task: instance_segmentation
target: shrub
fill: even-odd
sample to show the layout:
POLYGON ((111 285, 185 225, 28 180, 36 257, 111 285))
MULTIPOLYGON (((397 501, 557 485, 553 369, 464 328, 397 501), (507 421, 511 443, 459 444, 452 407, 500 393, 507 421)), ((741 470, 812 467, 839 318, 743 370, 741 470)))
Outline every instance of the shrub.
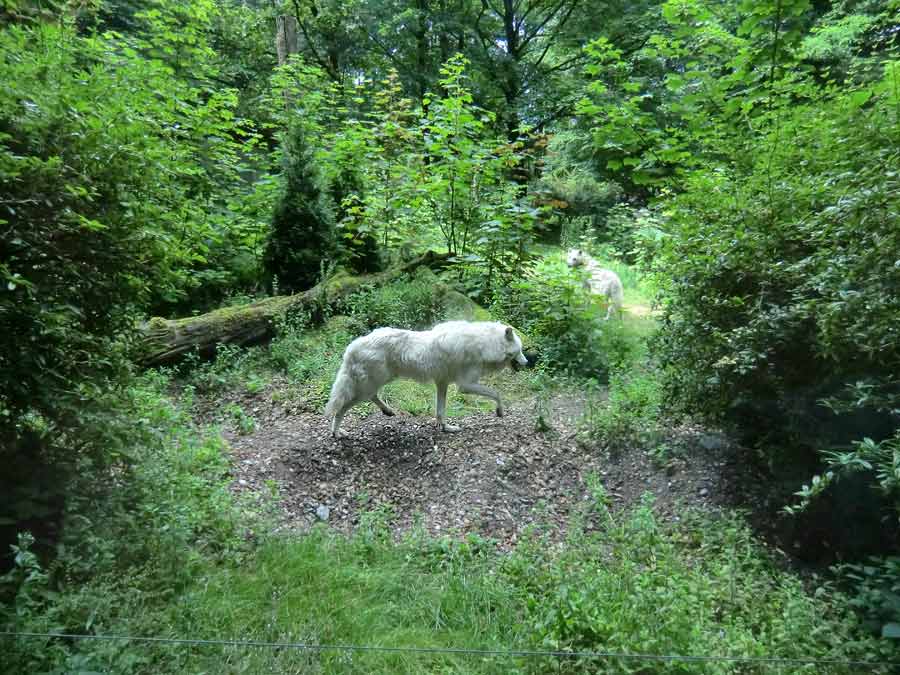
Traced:
POLYGON ((900 639, 900 557, 873 557, 862 563, 837 565, 833 569, 840 585, 847 589, 850 599, 850 605, 855 608, 862 618, 866 628, 876 635, 895 640, 900 639))
POLYGON ((672 403, 725 419, 758 439, 763 429, 776 438, 791 436, 812 447, 821 446, 836 429, 816 401, 839 393, 847 384, 900 371, 900 346, 896 319, 900 314, 900 268, 895 264, 900 254, 900 175, 883 169, 898 162, 897 150, 878 130, 888 112, 886 99, 875 99, 872 111, 860 111, 853 93, 784 112, 781 134, 794 141, 775 150, 759 148, 759 160, 744 168, 696 171, 686 183, 686 191, 672 201, 669 234, 660 245, 655 265, 663 288, 665 317, 656 350, 663 359, 667 396, 672 403))
POLYGON ((344 167, 331 180, 329 186, 329 196, 333 200, 335 209, 335 218, 342 250, 349 261, 349 267, 356 274, 365 274, 379 271, 382 267, 376 236, 365 220, 364 193, 362 179, 358 171, 349 167, 344 167))
MULTIPOLYGON (((872 641, 858 641, 859 626, 842 596, 822 591, 812 598, 806 594, 800 580, 780 571, 754 541, 749 530, 735 515, 713 520, 687 512, 679 525, 667 526, 657 520, 648 494, 641 506, 626 514, 615 515, 608 510, 606 493, 594 483, 599 532, 551 556, 528 555, 526 546, 520 546, 503 568, 526 600, 525 624, 529 627, 532 641, 548 649, 694 655, 743 654, 749 656, 852 658, 879 652, 888 659, 892 649, 886 644, 880 650, 872 641)), ((734 664, 718 663, 694 664, 675 661, 653 663, 652 672, 733 672, 734 664)), ((582 660, 572 664, 572 672, 633 672, 638 663, 582 660)), ((848 672, 840 666, 818 666, 816 672, 848 672)))
POLYGON ((444 309, 444 295, 438 291, 439 279, 429 270, 423 268, 411 279, 375 288, 365 288, 348 299, 343 309, 367 330, 387 326, 406 329, 419 330, 430 328, 442 318, 444 309))
MULTIPOLYGON (((66 483, 83 460, 101 466, 110 461, 102 430, 87 427, 104 414, 92 405, 127 368, 119 333, 131 331, 137 311, 159 297, 178 298, 189 283, 191 265, 207 250, 206 198, 230 173, 233 146, 226 140, 235 129, 229 96, 209 92, 175 79, 163 63, 145 59, 116 36, 78 36, 67 21, 3 27, 0 31, 0 79, 5 83, 0 93, 0 340, 0 461, 12 468, 0 477, 0 527, 14 529, 22 521, 46 534, 63 502, 66 483)), ((9 541, 4 528, 0 542, 5 553, 9 541)))
MULTIPOLYGON (((160 373, 150 373, 119 392, 116 401, 107 401, 110 412, 107 424, 116 428, 117 436, 110 435, 109 453, 119 458, 115 467, 105 472, 102 489, 96 489, 97 472, 86 472, 75 481, 56 558, 51 566, 42 566, 28 534, 20 535, 14 569, 0 579, 0 625, 3 630, 86 633, 167 634, 159 610, 218 564, 238 564, 248 550, 246 532, 259 528, 266 506, 239 509, 229 490, 230 476, 225 444, 218 435, 195 429, 186 410, 171 403, 165 394, 171 383, 160 373)), ((5 672, 92 671, 120 672, 179 671, 177 650, 161 649, 167 669, 147 652, 128 644, 93 645, 88 642, 34 641, 22 639, 6 641, 0 653, 0 668, 5 672)))
POLYGON ((330 318, 322 327, 310 330, 303 320, 287 321, 278 326, 278 334, 271 344, 270 353, 276 366, 284 370, 293 381, 303 386, 305 396, 318 406, 327 400, 333 378, 340 364, 344 349, 352 340, 363 332, 356 321, 343 316, 330 318))
POLYGON ((657 446, 662 434, 660 419, 662 415, 662 393, 658 374, 648 363, 631 363, 626 367, 618 367, 611 373, 606 400, 592 400, 587 413, 582 420, 582 432, 591 442, 599 442, 614 448, 626 447, 630 444, 640 444, 647 447, 657 446))

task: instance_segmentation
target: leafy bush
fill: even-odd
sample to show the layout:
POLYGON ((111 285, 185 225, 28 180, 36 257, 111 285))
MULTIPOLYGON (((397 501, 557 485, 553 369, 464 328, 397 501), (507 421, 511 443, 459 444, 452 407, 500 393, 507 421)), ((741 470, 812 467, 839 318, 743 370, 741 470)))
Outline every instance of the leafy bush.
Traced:
POLYGON ((878 636, 895 640, 900 639, 900 557, 873 557, 864 563, 854 564, 841 564, 833 568, 840 584, 848 589, 850 599, 849 604, 857 610, 863 619, 865 627, 878 636))
MULTIPOLYGON (((550 558, 537 555, 540 544, 530 556, 523 545, 504 567, 528 607, 525 619, 535 643, 550 649, 696 655, 737 654, 802 658, 814 654, 819 658, 851 658, 878 653, 888 656, 892 648, 857 641, 859 627, 842 596, 821 591, 816 597, 807 596, 799 579, 780 572, 753 540, 748 528, 733 515, 714 522, 687 512, 681 524, 669 528, 655 519, 649 494, 640 508, 618 517, 608 510, 605 492, 594 483, 600 532, 550 558)), ((726 663, 688 664, 676 661, 653 663, 653 672, 731 672, 735 665, 726 663)), ((602 661, 603 672, 633 672, 634 662, 602 661)), ((581 660, 573 671, 595 672, 600 663, 581 660)), ((815 672, 824 672, 827 667, 818 665, 815 672)), ((832 672, 848 672, 839 665, 832 672)))
MULTIPOLYGON (((239 561, 246 550, 245 528, 258 528, 258 508, 238 511, 228 487, 229 480, 225 445, 219 436, 195 429, 186 410, 175 406, 163 394, 170 384, 165 376, 153 372, 119 392, 117 404, 107 421, 119 434, 109 452, 119 460, 101 473, 95 469, 79 476, 68 504, 54 565, 45 568, 33 551, 32 541, 27 533, 20 536, 14 568, 0 580, 2 630, 147 634, 161 634, 158 614, 147 608, 164 606, 216 564, 239 561), (102 490, 90 484, 98 482, 98 473, 104 477, 102 490)), ((55 669, 139 672, 151 667, 149 657, 128 646, 16 640, 6 642, 0 653, 0 668, 7 672, 44 672, 55 669)))
POLYGON ((364 217, 364 192, 362 180, 358 170, 350 167, 344 167, 330 180, 328 193, 334 204, 336 225, 342 250, 349 261, 349 267, 356 274, 366 274, 379 271, 382 267, 377 241, 374 233, 364 217))
POLYGON ((857 91, 783 111, 782 124, 757 150, 758 161, 726 171, 696 171, 686 183, 686 192, 672 201, 671 235, 663 241, 656 264, 666 290, 664 327, 657 345, 665 363, 666 385, 670 401, 730 420, 749 432, 759 429, 802 436, 815 447, 835 425, 820 425, 825 410, 816 411, 818 400, 835 395, 850 383, 900 371, 900 350, 896 318, 900 313, 900 299, 894 290, 900 282, 900 236, 900 175, 883 169, 898 162, 897 146, 878 130, 891 111, 890 79, 898 77, 896 64, 887 64, 884 80, 861 97, 857 91), (793 143, 776 148, 775 134, 792 137, 793 143), (862 99, 872 102, 869 110, 859 107, 862 99))
POLYGON ((234 345, 223 344, 217 347, 215 358, 211 360, 203 360, 195 353, 189 354, 178 368, 178 372, 186 374, 187 386, 202 394, 215 394, 245 384, 252 387, 256 385, 263 358, 261 350, 252 348, 247 349, 234 345))
MULTIPOLYGON (((656 189, 663 218, 655 235, 644 239, 662 296, 664 315, 655 350, 661 361, 667 405, 726 422, 748 442, 762 446, 772 466, 785 463, 784 447, 809 466, 817 451, 843 446, 868 435, 878 445, 897 431, 899 418, 888 410, 832 415, 819 401, 835 397, 849 385, 896 379, 900 368, 898 331, 900 268, 900 183, 898 146, 900 74, 894 26, 895 3, 838 3, 825 12, 804 0, 762 1, 742 7, 688 0, 663 5, 664 22, 642 50, 625 58, 620 47, 602 38, 588 46, 590 83, 579 107, 594 134, 595 147, 608 168, 656 189), (648 75, 664 64, 679 64, 655 75, 648 75)), ((894 467, 878 462, 887 474, 894 467)))
MULTIPOLYGON (((0 461, 15 468, 0 478, 0 527, 7 528, 24 519, 45 533, 61 507, 67 481, 82 460, 104 465, 109 461, 102 431, 87 426, 103 414, 92 406, 127 367, 120 333, 132 331, 137 310, 161 299, 177 299, 194 283, 192 265, 208 251, 208 200, 220 184, 233 178, 234 160, 232 100, 227 92, 209 92, 176 79, 164 63, 144 58, 118 35, 79 37, 67 20, 4 27, 0 31, 0 78, 5 84, 0 93, 0 310, 0 461)), ((161 37, 150 24, 148 40, 161 37)))
POLYGON ((270 354, 276 367, 284 370, 293 381, 303 386, 305 396, 317 406, 321 406, 327 400, 333 378, 340 364, 344 349, 356 337, 362 334, 358 323, 348 317, 338 316, 330 319, 321 327, 310 330, 303 321, 287 321, 279 326, 278 334, 270 346, 270 354))
POLYGON ((424 269, 407 281, 398 282, 376 288, 365 288, 348 299, 343 309, 367 330, 387 326, 406 329, 419 330, 430 328, 442 318, 444 309, 444 297, 438 290, 439 280, 431 271, 424 269))
MULTIPOLYGON (((808 596, 799 579, 781 570, 753 540, 747 527, 734 516, 715 521, 687 513, 679 525, 663 525, 653 514, 650 501, 628 513, 613 515, 605 506, 607 498, 595 484, 595 501, 589 514, 597 533, 574 532, 564 545, 550 545, 549 533, 536 528, 510 552, 498 553, 493 542, 477 536, 432 538, 419 528, 397 541, 393 535, 391 507, 382 505, 362 515, 360 531, 348 537, 321 527, 308 534, 267 537, 249 557, 217 563, 197 558, 190 574, 179 572, 172 582, 138 571, 124 585, 100 580, 81 587, 66 582, 52 595, 42 592, 44 570, 24 554, 19 574, 32 576, 30 598, 39 605, 20 616, 20 627, 38 629, 53 626, 109 633, 153 635, 236 635, 259 640, 412 647, 626 652, 711 657, 857 659, 888 662, 897 651, 864 635, 844 597, 825 586, 808 596)), ((159 644, 108 643, 100 641, 34 643, 20 640, 0 654, 0 664, 12 671, 57 668, 169 673, 210 671, 227 664, 255 673, 296 672, 297 651, 196 645, 191 650, 159 644)), ((340 652, 322 651, 302 657, 308 669, 335 672, 397 673, 402 672, 542 673, 560 666, 557 658, 484 659, 464 654, 361 652, 349 658, 340 652)), ((567 673, 628 672, 731 673, 736 669, 731 661, 693 662, 571 659, 562 662, 567 673)), ((837 664, 806 665, 810 673, 846 673, 855 671, 837 664)), ((873 666, 868 672, 890 673, 890 665, 873 666)), ((749 673, 763 666, 745 665, 749 673)))

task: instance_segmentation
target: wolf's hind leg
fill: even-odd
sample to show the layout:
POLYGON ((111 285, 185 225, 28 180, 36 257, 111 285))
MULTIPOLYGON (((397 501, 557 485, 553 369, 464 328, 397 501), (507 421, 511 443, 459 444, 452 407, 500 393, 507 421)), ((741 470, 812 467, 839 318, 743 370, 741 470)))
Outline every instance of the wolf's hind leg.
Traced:
POLYGON ((384 415, 389 416, 396 416, 396 411, 389 407, 380 397, 377 393, 369 400, 375 403, 384 415))
POLYGON ((504 417, 505 411, 499 394, 490 388, 478 383, 461 382, 456 384, 460 392, 478 395, 494 400, 497 404, 496 413, 498 417, 504 417))
POLYGON ((347 403, 338 410, 332 419, 331 430, 332 436, 338 439, 343 438, 347 438, 348 434, 340 429, 341 422, 348 411, 355 405, 355 400, 347 403))
POLYGON ((445 432, 456 432, 460 430, 458 426, 447 424, 445 418, 446 400, 448 383, 436 383, 437 390, 436 401, 436 415, 440 429, 445 432))

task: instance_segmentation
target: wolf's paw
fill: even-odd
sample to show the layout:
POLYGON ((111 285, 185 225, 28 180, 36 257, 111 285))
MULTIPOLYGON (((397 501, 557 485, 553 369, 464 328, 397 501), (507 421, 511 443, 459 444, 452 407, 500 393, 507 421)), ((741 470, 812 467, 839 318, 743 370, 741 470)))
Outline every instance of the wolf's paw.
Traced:
POLYGON ((393 409, 389 408, 385 408, 381 410, 385 416, 396 416, 397 412, 393 409))
POLYGON ((336 440, 346 439, 349 438, 348 433, 340 429, 332 432, 332 437, 336 440))
POLYGON ((442 431, 448 433, 453 433, 458 432, 461 430, 459 426, 447 424, 445 423, 441 425, 442 431))
POLYGON ((496 415, 501 418, 505 416, 505 411, 503 407, 499 406, 496 409, 496 415))

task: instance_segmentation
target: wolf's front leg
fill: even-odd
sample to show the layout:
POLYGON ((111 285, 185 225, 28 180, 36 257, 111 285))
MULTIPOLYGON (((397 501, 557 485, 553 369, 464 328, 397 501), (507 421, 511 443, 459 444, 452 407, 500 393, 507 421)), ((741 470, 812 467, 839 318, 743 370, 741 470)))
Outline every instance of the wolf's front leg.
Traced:
POLYGON ((456 432, 460 430, 458 426, 447 424, 445 418, 446 400, 448 384, 439 382, 435 384, 437 389, 436 404, 436 415, 440 429, 445 432, 456 432))
POLYGON ((496 413, 498 417, 503 417, 505 412, 501 399, 499 394, 490 388, 475 382, 463 382, 457 384, 459 391, 465 393, 469 393, 479 395, 493 400, 497 403, 496 413))

